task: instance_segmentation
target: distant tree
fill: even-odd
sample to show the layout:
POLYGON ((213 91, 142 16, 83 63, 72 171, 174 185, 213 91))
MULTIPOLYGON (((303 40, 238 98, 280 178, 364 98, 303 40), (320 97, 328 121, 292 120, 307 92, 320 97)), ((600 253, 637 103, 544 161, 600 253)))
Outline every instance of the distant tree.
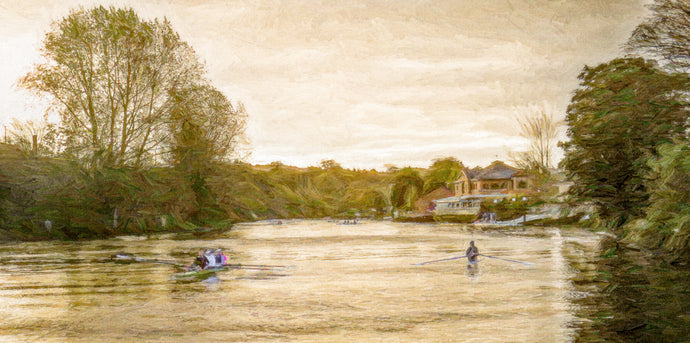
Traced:
POLYGON ((593 201, 598 208, 600 215, 616 226, 633 217, 640 216, 648 203, 649 193, 645 182, 650 169, 646 162, 649 158, 657 155, 656 147, 686 133, 689 107, 677 89, 688 89, 690 83, 686 74, 669 74, 655 69, 653 64, 640 58, 614 60, 593 68, 586 67, 580 77, 581 83, 567 110, 568 135, 570 140, 562 144, 566 155, 561 164, 575 184, 569 191, 580 199, 593 201))
POLYGON ((274 161, 270 163, 270 169, 274 171, 277 170, 279 170, 285 168, 285 164, 283 162, 279 161, 274 161))
POLYGON ((657 0, 649 6, 653 14, 635 29, 626 46, 627 51, 645 56, 650 56, 658 61, 662 67, 679 72, 690 73, 690 3, 686 0, 657 0))
POLYGON ((401 169, 395 165, 391 164, 385 164, 384 167, 385 167, 387 172, 389 173, 393 173, 401 169))
POLYGON ((392 206, 399 209, 412 210, 414 209, 414 204, 423 189, 424 182, 418 171, 410 167, 406 167, 398 170, 390 177, 389 182, 392 188, 390 193, 392 206))
POLYGON ((65 152, 93 166, 141 166, 146 160, 143 155, 158 152, 169 133, 165 130, 171 106, 171 93, 200 81, 203 69, 192 48, 182 41, 167 20, 144 21, 131 9, 106 8, 101 6, 88 10, 82 8, 71 11, 67 17, 55 23, 43 42, 42 52, 45 60, 19 81, 22 86, 50 98, 61 119, 60 130, 64 138, 65 152))
POLYGON ((424 184, 423 193, 425 194, 443 186, 449 188, 449 184, 457 180, 463 168, 463 164, 454 157, 448 157, 441 159, 436 159, 425 174, 424 177, 424 184))
POLYGON ((321 163, 321 168, 325 170, 335 169, 334 168, 340 169, 342 168, 335 160, 329 159, 331 160, 322 160, 321 163))
POLYGON ((33 136, 37 137, 37 152, 39 156, 48 156, 58 154, 59 148, 56 143, 58 136, 57 130, 54 124, 49 123, 45 120, 29 120, 23 121, 13 118, 8 131, 9 137, 9 143, 18 146, 24 153, 29 154, 33 152, 33 136))

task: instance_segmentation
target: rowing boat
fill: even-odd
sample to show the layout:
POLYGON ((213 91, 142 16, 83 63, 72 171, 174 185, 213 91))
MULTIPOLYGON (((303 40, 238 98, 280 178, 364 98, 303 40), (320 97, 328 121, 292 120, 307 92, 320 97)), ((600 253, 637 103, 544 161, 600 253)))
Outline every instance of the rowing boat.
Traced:
POLYGON ((230 266, 223 266, 221 267, 211 268, 195 270, 190 270, 185 272, 174 274, 172 278, 179 280, 197 280, 201 279, 202 280, 215 275, 217 272, 230 270, 230 266))
POLYGON ((178 280, 203 280, 215 275, 217 272, 226 271, 232 269, 255 270, 267 271, 284 270, 294 266, 270 265, 254 265, 232 264, 226 264, 218 267, 212 267, 204 269, 198 269, 188 270, 184 272, 175 274, 172 276, 178 280))

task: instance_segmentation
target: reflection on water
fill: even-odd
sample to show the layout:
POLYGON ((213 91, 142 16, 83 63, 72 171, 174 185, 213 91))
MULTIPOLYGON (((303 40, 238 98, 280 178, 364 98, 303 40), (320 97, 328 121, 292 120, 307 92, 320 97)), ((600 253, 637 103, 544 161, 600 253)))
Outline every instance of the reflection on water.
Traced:
POLYGON ((688 342, 690 337, 690 268, 683 265, 671 265, 663 261, 663 256, 657 256, 645 252, 616 247, 615 242, 603 241, 606 253, 593 264, 584 264, 590 270, 584 270, 579 281, 572 284, 579 289, 588 289, 588 296, 573 300, 579 307, 579 316, 583 317, 578 342, 688 342))
POLYGON ((155 238, 127 237, 104 241, 6 244, 0 247, 0 342, 42 341, 47 342, 179 341, 328 342, 408 341, 413 342, 546 342, 571 341, 575 334, 577 319, 572 301, 579 296, 569 280, 574 277, 572 263, 588 264, 596 252, 597 237, 585 232, 535 228, 486 229, 457 225, 408 224, 366 221, 359 225, 340 225, 323 221, 297 221, 276 225, 272 223, 244 224, 216 239, 180 240, 171 235, 155 238), (171 265, 152 263, 114 263, 111 257, 120 252, 144 258, 176 261, 182 264, 190 262, 200 248, 222 247, 233 263, 291 265, 286 270, 228 270, 196 282, 178 282, 171 276, 180 271, 171 265), (416 266, 420 262, 462 255, 469 241, 474 239, 482 254, 536 263, 531 266, 491 259, 480 260, 478 267, 467 269, 467 261, 456 260, 416 266))

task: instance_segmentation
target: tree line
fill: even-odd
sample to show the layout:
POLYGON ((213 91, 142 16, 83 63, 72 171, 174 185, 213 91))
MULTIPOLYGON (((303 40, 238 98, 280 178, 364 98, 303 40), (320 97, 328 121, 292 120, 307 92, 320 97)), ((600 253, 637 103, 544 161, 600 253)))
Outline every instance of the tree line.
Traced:
POLYGON ((195 231, 229 228, 233 223, 266 219, 315 218, 385 218, 396 209, 403 211, 413 210, 417 197, 456 180, 462 164, 455 158, 438 159, 428 168, 392 168, 386 171, 344 169, 333 160, 325 160, 319 167, 297 168, 275 162, 267 166, 256 166, 238 162, 228 163, 215 163, 203 170, 199 176, 169 166, 140 169, 117 167, 85 168, 79 161, 50 157, 34 158, 16 146, 0 144, 0 239, 74 239, 106 237, 127 234, 149 234, 157 232, 195 231))

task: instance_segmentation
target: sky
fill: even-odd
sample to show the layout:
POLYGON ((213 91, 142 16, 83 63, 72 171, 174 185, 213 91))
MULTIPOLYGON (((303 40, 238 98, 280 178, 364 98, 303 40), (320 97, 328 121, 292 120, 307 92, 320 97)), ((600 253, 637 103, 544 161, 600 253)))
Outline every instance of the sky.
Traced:
MULTIPOLYGON (((257 165, 278 161, 299 167, 318 166, 322 160, 332 159, 347 168, 384 170, 389 165, 427 168, 436 158, 455 157, 468 166, 485 166, 496 160, 510 161, 511 153, 527 150, 528 141, 521 136, 517 118, 545 111, 561 121, 578 82, 577 78, 585 65, 594 66, 622 55, 621 46, 647 14, 644 0, 479 0, 417 1, 215 0, 122 0, 118 1, 30 0, 0 0, 0 125, 7 125, 13 117, 23 120, 41 118, 48 104, 16 86, 18 80, 40 60, 41 42, 53 21, 60 20, 76 7, 110 6, 131 7, 144 19, 167 18, 183 40, 190 44, 207 67, 207 78, 233 102, 242 102, 248 111, 246 161, 257 165)), ((557 150, 554 163, 563 155, 557 150)), ((562 128, 559 139, 566 139, 562 128)))

